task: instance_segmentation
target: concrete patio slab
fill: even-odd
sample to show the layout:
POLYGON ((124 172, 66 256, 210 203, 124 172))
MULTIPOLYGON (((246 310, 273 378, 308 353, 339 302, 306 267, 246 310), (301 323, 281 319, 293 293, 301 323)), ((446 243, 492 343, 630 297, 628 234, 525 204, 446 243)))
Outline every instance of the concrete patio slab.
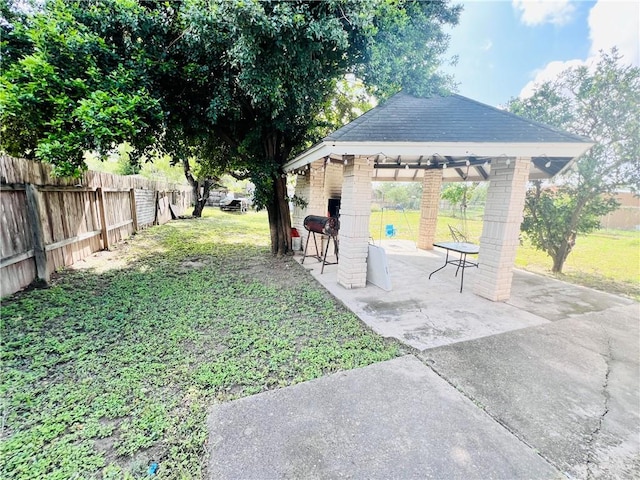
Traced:
POLYGON ((562 478, 557 470, 414 357, 407 356, 364 368, 340 373, 280 390, 268 392, 213 407, 208 422, 210 434, 208 477, 212 479, 324 479, 328 478, 383 479, 541 479, 562 478))
POLYGON ((328 265, 320 276, 320 263, 310 259, 303 265, 322 285, 378 333, 396 338, 420 353, 213 407, 209 421, 211 456, 209 478, 425 478, 502 479, 527 478, 640 479, 640 305, 634 301, 516 270, 511 300, 503 303, 491 302, 471 293, 474 269, 467 269, 463 294, 453 266, 445 268, 428 280, 429 273, 444 264, 444 253, 417 251, 411 242, 385 241, 392 284, 390 293, 372 285, 351 291, 336 284, 336 265, 328 265))
POLYGON ((420 357, 445 379, 475 402, 564 473, 573 478, 587 478, 636 479, 640 473, 640 351, 639 310, 637 304, 588 314, 578 318, 563 319, 553 323, 433 349, 423 353, 420 357))
POLYGON ((520 270, 516 270, 513 281, 513 296, 505 303, 552 321, 592 312, 598 312, 623 305, 632 305, 633 301, 622 297, 575 285, 551 278, 538 275, 520 270))
POLYGON ((378 333, 396 338, 422 352, 419 356, 439 374, 567 475, 579 478, 640 478, 640 305, 632 300, 518 270, 514 271, 512 296, 506 303, 490 302, 471 293, 475 269, 467 269, 463 294, 458 293, 459 284, 453 267, 446 268, 428 280, 428 274, 444 263, 444 252, 420 251, 410 242, 387 240, 381 244, 386 249, 393 289, 389 293, 369 284, 366 289, 348 290, 336 285, 330 277, 332 265, 320 276, 315 266, 305 264, 315 278, 378 333))
POLYGON ((455 277, 456 267, 448 266, 428 279, 429 273, 444 265, 445 254, 439 250, 426 251, 417 249, 412 241, 386 240, 379 243, 386 250, 392 289, 388 292, 368 283, 366 288, 348 290, 336 283, 337 265, 327 265, 320 275, 321 265, 317 260, 308 258, 303 265, 323 286, 380 335, 395 338, 408 345, 421 351, 431 348, 540 325, 589 311, 600 311, 617 306, 635 304, 632 300, 581 287, 519 270, 515 271, 511 299, 506 302, 494 302, 471 293, 477 268, 469 268, 465 270, 464 289, 460 294, 460 277, 455 277))

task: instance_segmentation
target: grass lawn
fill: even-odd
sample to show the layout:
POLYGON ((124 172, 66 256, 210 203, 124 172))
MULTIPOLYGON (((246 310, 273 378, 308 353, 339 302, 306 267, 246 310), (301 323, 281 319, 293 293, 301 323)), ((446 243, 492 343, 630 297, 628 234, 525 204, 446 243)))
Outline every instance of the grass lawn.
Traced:
MULTIPOLYGON (((632 231, 599 231, 588 235, 578 237, 576 245, 566 261, 562 274, 555 275, 551 273, 552 259, 545 253, 534 249, 525 237, 518 250, 516 260, 516 267, 607 292, 624 295, 640 301, 640 232, 632 231)), ((388 211, 383 212, 372 212, 370 233, 375 242, 385 238, 385 225, 393 224, 397 231, 397 238, 416 241, 419 218, 419 211, 388 211)), ((448 228, 449 224, 465 232, 470 242, 479 242, 482 229, 482 221, 478 219, 463 221, 459 218, 442 216, 438 218, 436 239, 447 240, 451 239, 448 228)))
POLYGON ((159 461, 158 478, 202 478, 204 471, 207 409, 213 402, 222 402, 396 357, 402 353, 399 346, 374 334, 323 289, 293 259, 272 259, 268 247, 268 227, 264 213, 238 215, 207 208, 203 219, 176 221, 141 232, 114 252, 103 252, 58 276, 51 288, 28 291, 3 299, 1 309, 2 372, 0 394, 2 409, 0 479, 146 478, 149 461, 159 461))

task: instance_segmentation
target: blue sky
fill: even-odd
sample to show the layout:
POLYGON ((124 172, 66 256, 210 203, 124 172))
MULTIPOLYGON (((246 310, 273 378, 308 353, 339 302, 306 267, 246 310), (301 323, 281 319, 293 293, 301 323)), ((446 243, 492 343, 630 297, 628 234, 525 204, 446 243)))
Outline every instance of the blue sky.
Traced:
POLYGON ((446 69, 459 82, 457 93, 493 106, 505 105, 510 98, 530 94, 535 83, 550 79, 569 66, 592 63, 599 49, 609 50, 614 44, 624 56, 624 62, 638 66, 640 37, 640 0, 468 0, 461 2, 464 6, 459 25, 452 29, 449 54, 458 56, 458 65, 446 69))

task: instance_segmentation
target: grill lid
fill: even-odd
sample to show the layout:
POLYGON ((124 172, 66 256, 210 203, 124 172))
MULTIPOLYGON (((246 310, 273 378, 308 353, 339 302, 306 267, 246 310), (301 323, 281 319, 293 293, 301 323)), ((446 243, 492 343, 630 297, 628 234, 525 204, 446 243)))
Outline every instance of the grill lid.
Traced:
POLYGON ((339 228, 339 220, 335 217, 329 217, 310 215, 305 218, 303 224, 307 231, 333 236, 337 236, 339 228))

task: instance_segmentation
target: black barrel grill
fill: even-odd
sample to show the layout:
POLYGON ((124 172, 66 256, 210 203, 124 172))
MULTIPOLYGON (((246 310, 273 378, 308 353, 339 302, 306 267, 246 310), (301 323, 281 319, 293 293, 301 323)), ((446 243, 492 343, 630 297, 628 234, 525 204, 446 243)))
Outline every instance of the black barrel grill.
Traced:
POLYGON ((325 265, 332 265, 338 263, 338 242, 339 220, 335 217, 329 217, 310 215, 304 218, 303 224, 304 228, 309 232, 305 246, 303 257, 301 261, 302 264, 307 256, 313 257, 322 262, 321 275, 325 265), (327 244, 323 256, 318 255, 321 250, 318 249, 316 234, 328 237, 327 244), (334 243, 336 255, 336 262, 327 262, 326 259, 329 247, 332 239, 334 243), (314 241, 316 254, 312 255, 307 255, 309 241, 312 236, 314 241))

